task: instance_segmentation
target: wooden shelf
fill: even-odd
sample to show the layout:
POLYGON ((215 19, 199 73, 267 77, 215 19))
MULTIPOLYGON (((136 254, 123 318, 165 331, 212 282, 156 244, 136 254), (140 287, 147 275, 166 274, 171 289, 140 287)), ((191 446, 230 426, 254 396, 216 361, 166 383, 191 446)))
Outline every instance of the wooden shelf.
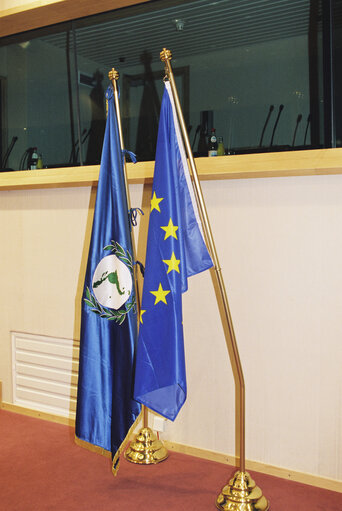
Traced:
MULTIPOLYGON (((201 180, 215 180, 299 176, 342 174, 342 148, 328 149, 240 155, 234 155, 211 158, 199 158, 195 160, 199 175, 201 180)), ((72 167, 26 171, 0 172, 0 191, 18 189, 24 189, 79 186, 97 186, 99 172, 99 164, 94 166, 72 167)), ((154 162, 127 163, 128 179, 129 183, 152 183, 153 176, 154 162)))
MULTIPOLYGON (((26 31, 87 16, 142 3, 142 0, 117 0, 114 3, 113 0, 98 0, 94 2, 91 0, 35 0, 21 5, 5 9, 0 11, 0 16, 1 20, 0 27, 0 37, 4 37, 26 31)), ((143 0, 145 3, 152 0, 143 0)))

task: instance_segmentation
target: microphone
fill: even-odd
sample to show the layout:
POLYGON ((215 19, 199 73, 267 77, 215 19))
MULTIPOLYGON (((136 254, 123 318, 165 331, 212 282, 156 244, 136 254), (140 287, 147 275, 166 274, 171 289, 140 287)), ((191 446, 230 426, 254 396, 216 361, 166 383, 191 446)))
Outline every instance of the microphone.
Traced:
POLYGON ((265 121, 261 135, 260 141, 259 143, 259 147, 262 147, 262 145, 264 134, 270 118, 271 114, 274 109, 274 105, 270 105, 267 117, 266 116, 266 121, 265 121))
POLYGON ((86 127, 82 132, 81 137, 81 139, 76 141, 74 150, 75 152, 75 160, 77 161, 78 159, 80 147, 80 145, 82 146, 90 134, 92 129, 91 128, 87 131, 86 127))
POLYGON ((79 148, 79 143, 83 144, 82 139, 87 132, 87 129, 85 128, 84 128, 81 134, 80 140, 78 139, 76 140, 72 146, 69 161, 69 163, 75 163, 76 159, 77 160, 79 148), (77 151, 76 149, 77 147, 77 151))
POLYGON ((88 130, 84 129, 82 135, 84 135, 84 138, 82 138, 81 143, 82 146, 86 140, 89 136, 91 132, 92 128, 91 128, 87 131, 88 130))
POLYGON ((304 144, 303 143, 304 147, 306 145, 306 141, 309 125, 311 121, 311 114, 309 114, 307 118, 306 129, 305 128, 304 144))
POLYGON ((13 136, 13 137, 9 146, 4 156, 2 163, 2 168, 5 168, 9 157, 18 138, 17 136, 13 136))
POLYGON ((299 125, 302 119, 302 114, 299 114, 297 118, 296 124, 293 137, 292 143, 292 147, 294 147, 295 143, 296 136, 298 128, 299 125))
POLYGON ((193 141, 192 146, 192 151, 193 151, 195 144, 197 136, 201 128, 201 124, 200 123, 197 127, 195 132, 193 141))
POLYGON ((271 148, 272 147, 275 133, 279 120, 281 113, 283 110, 284 109, 284 105, 282 103, 279 107, 278 114, 273 128, 271 140, 270 145, 269 147, 271 148))

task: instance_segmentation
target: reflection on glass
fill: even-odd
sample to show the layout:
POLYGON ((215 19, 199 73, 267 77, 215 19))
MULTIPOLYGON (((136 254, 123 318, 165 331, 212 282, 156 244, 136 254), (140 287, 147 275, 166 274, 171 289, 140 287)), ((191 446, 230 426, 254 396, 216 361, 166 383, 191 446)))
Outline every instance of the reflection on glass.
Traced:
MULTIPOLYGON (((8 146, 14 138, 18 139, 5 161, 7 167, 15 169, 30 169, 35 148, 41 158, 42 165, 57 166, 70 163, 70 153, 75 130, 74 119, 74 114, 71 110, 72 78, 70 74, 70 64, 68 54, 40 39, 33 39, 0 48, 1 74, 3 78, 4 93, 2 97, 4 103, 5 115, 2 120, 4 147, 8 146)), ((67 33, 63 35, 67 40, 67 33)))
MULTIPOLYGON (((123 120, 124 137, 127 149, 136 152, 139 161, 154 159, 162 86, 163 69, 159 57, 160 50, 165 46, 173 51, 173 65, 193 151, 196 156, 207 155, 208 137, 213 127, 223 140, 225 154, 307 149, 335 145, 326 135, 327 122, 337 119, 337 144, 341 145, 341 116, 334 116, 331 103, 340 108, 339 98, 329 103, 327 78, 323 79, 324 62, 331 57, 326 46, 325 3, 318 0, 291 0, 284 2, 265 0, 248 1, 208 0, 163 2, 159 0, 27 34, 3 40, 0 55, 1 140, 0 145, 2 168, 28 169, 33 148, 37 149, 44 167, 99 164, 105 123, 105 108, 104 93, 108 85, 108 72, 113 66, 119 71, 123 120)), ((333 3, 331 32, 336 52, 340 52, 339 0, 333 3)), ((335 74, 340 83, 340 73, 336 67, 335 74)))

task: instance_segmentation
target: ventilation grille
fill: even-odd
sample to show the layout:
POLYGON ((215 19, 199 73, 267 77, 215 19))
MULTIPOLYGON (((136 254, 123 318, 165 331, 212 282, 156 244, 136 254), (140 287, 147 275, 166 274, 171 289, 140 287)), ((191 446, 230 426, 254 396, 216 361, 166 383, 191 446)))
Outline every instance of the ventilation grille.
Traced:
POLYGON ((12 332, 13 388, 13 403, 40 411, 52 413, 71 418, 75 418, 77 391, 78 363, 79 355, 79 344, 72 340, 48 337, 37 335, 12 332))

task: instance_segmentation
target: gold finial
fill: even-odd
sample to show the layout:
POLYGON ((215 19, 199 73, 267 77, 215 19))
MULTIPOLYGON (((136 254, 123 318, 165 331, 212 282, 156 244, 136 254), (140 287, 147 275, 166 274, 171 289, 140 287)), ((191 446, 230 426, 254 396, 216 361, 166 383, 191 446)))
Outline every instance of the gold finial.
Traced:
POLYGON ((117 80, 116 81, 119 79, 119 75, 118 71, 114 68, 113 68, 109 71, 108 76, 111 81, 113 80, 117 80))
POLYGON ((160 57, 161 61, 165 62, 172 59, 172 52, 169 50, 165 48, 163 48, 163 49, 160 53, 160 57))

